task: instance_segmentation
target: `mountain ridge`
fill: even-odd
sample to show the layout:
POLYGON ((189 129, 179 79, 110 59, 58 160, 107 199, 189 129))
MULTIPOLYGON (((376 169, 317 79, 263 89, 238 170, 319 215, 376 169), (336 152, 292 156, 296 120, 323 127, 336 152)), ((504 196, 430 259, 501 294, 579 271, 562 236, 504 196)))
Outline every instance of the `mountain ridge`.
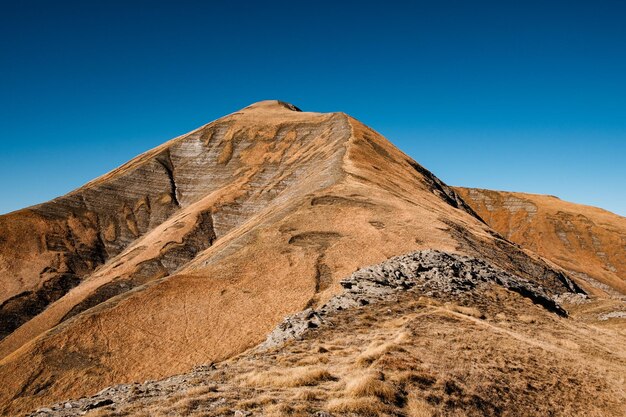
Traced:
POLYGON ((602 297, 611 296, 622 297, 626 296, 626 259, 624 255, 626 246, 626 218, 600 208, 568 202, 553 196, 546 195, 470 188, 453 187, 483 217, 488 224, 508 239, 521 245, 551 260, 569 272, 586 291, 602 297))

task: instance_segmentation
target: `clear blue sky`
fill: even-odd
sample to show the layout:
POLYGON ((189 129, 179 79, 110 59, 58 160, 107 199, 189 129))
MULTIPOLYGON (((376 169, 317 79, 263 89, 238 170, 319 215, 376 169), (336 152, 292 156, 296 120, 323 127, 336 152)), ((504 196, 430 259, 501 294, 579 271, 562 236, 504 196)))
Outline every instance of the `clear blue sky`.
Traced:
POLYGON ((425 2, 171 1, 0 1, 0 186, 0 212, 6 212, 59 196, 166 140, 262 99, 282 99, 310 111, 344 111, 373 127, 449 184, 550 194, 575 202, 599 206, 626 216, 626 7, 624 1, 431 1, 425 2))

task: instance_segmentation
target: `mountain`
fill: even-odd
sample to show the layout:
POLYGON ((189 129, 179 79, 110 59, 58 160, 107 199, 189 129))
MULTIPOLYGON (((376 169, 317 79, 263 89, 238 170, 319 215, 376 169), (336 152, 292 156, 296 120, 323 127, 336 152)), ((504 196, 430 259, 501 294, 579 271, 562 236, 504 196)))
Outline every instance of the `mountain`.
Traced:
MULTIPOLYGON (((551 328, 531 345, 564 355, 556 368, 573 379, 568 384, 614 386, 624 365, 619 352, 605 341, 623 338, 613 319, 604 322, 593 351, 576 352, 578 363, 602 364, 605 374, 564 371, 572 358, 551 341, 565 327, 583 341, 594 332, 593 316, 584 291, 559 266, 512 242, 493 230, 457 193, 370 128, 343 113, 311 113, 280 101, 264 100, 167 142, 73 192, 46 203, 0 217, 0 332, 0 410, 10 416, 71 398, 91 396, 110 385, 162 378, 191 371, 199 364, 236 363, 264 346, 278 351, 303 337, 314 337, 307 329, 325 330, 333 320, 344 320, 362 309, 383 317, 391 296, 442 305, 454 315, 466 313, 489 326, 491 336, 505 333, 514 340, 532 335, 532 319, 524 318, 511 322, 496 319, 498 309, 523 311, 551 328), (518 325, 528 329, 523 337, 509 328, 518 325), (480 305, 490 314, 471 313, 480 305), (400 264, 385 264, 399 255, 400 264), (367 271, 350 280, 356 270, 367 271)), ((42 414, 82 412, 116 403, 109 397, 102 404, 46 410, 42 414)), ((437 321, 451 322, 447 312, 436 316, 427 333, 438 344, 448 336, 436 332, 437 321)), ((552 358, 544 352, 535 359, 548 376, 552 358)), ((269 366, 277 357, 264 351, 259 358, 259 369, 269 366)), ((472 328, 461 323, 443 327, 460 336, 472 328)), ((368 339, 367 329, 356 326, 353 337, 368 339)), ((613 314, 620 306, 607 303, 602 311, 613 314)), ((397 325, 404 320, 401 312, 389 325, 397 325)), ((488 348, 504 358, 497 343, 488 348)), ((607 402, 606 411, 620 410, 607 402)), ((419 328, 407 340, 418 337, 419 328)))
POLYGON ((566 202, 551 196, 455 187, 455 191, 494 229, 506 238, 550 260, 566 270, 587 292, 602 296, 626 297, 626 218, 598 208, 566 202))

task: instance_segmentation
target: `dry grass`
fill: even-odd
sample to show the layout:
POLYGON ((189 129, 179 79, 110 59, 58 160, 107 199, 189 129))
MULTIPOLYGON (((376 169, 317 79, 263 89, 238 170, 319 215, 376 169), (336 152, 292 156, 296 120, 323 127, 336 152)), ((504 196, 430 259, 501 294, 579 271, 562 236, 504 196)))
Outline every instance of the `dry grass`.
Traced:
POLYGON ((426 388, 431 386, 435 384, 437 380, 436 376, 430 373, 423 370, 418 370, 414 371, 405 371, 399 372, 394 375, 394 378, 397 383, 401 385, 406 385, 408 384, 417 386, 421 388, 426 388))
POLYGON ((307 411, 307 407, 303 405, 291 405, 284 403, 267 406, 264 408, 262 413, 263 417, 281 417, 285 416, 298 417, 309 417, 311 414, 307 411))
POLYGON ((298 361, 297 365, 300 366, 308 366, 318 364, 325 364, 329 363, 329 358, 325 356, 317 357, 319 356, 308 356, 298 361))
POLYGON ((195 386, 171 396, 167 401, 170 404, 175 404, 182 400, 185 400, 191 398, 208 398, 212 395, 209 395, 217 391, 217 387, 213 384, 209 385, 195 386))
POLYGON ((361 416, 373 416, 371 417, 379 416, 385 412, 386 408, 376 397, 363 397, 361 398, 344 398, 334 399, 329 402, 327 406, 327 410, 332 413, 352 413, 361 416))
POLYGON ((536 322, 536 317, 535 317, 531 315, 524 314, 520 315, 516 318, 521 322, 527 324, 532 324, 536 322))
POLYGON ((217 391, 217 387, 214 383, 209 385, 198 386, 190 388, 186 391, 185 391, 184 395, 193 397, 196 396, 203 396, 207 394, 216 392, 217 391))
POLYGON ((190 414, 203 403, 200 399, 193 397, 187 397, 181 399, 172 405, 171 409, 175 411, 179 415, 185 416, 190 414))
POLYGON ((314 401, 318 400, 324 396, 324 392, 319 390, 305 389, 301 389, 303 390, 300 390, 295 394, 293 398, 296 400, 301 401, 314 401))
POLYGON ((442 303, 429 305, 411 298, 361 309, 345 311, 333 317, 333 327, 312 331, 308 337, 290 344, 279 351, 242 356, 198 380, 187 378, 194 385, 160 397, 141 396, 132 404, 101 415, 106 417, 139 416, 232 416, 236 410, 245 410, 256 416, 311 416, 324 409, 336 417, 377 416, 440 417, 469 416, 474 417, 508 415, 539 416, 607 416, 622 417, 626 412, 623 376, 626 371, 623 350, 623 333, 587 325, 573 319, 558 318, 536 306, 528 305, 517 295, 498 289, 484 296, 460 300, 462 305, 472 305, 487 318, 476 321, 474 312, 467 313, 454 312, 442 303), (314 364, 316 358, 328 358, 328 364, 301 366, 302 362, 314 364), (534 317, 534 324, 515 319, 522 313, 534 317), (378 320, 370 321, 359 319, 360 314, 371 314, 373 310, 378 320), (498 312, 512 319, 503 322, 497 318, 498 312), (367 368, 358 367, 357 363, 369 363, 367 368), (319 350, 322 339, 325 347, 319 350))
POLYGON ((260 395, 253 398, 238 402, 236 406, 237 410, 238 409, 248 410, 253 409, 270 404, 274 404, 278 402, 278 400, 272 396, 268 395, 260 395))
POLYGON ((247 384, 259 387, 267 386, 280 387, 288 387, 311 386, 321 382, 335 379, 326 368, 310 366, 302 366, 284 370, 255 373, 254 371, 245 378, 247 384))
POLYGON ((462 314, 476 318, 481 319, 485 317, 481 311, 477 308, 473 307, 461 306, 454 304, 447 303, 446 306, 449 310, 462 314))
POLYGON ((581 281, 585 289, 604 298, 612 293, 583 282, 586 275, 622 293, 626 293, 626 256, 624 256, 623 244, 618 244, 626 235, 626 218, 595 208, 571 203, 548 196, 518 193, 460 188, 456 188, 463 198, 491 227, 510 240, 554 262, 567 270, 582 272, 581 281), (534 210, 534 215, 526 216, 526 210, 519 210, 520 204, 534 210), (489 208, 482 202, 489 201, 489 208), (510 201, 515 201, 515 205, 509 205, 510 201))
POLYGON ((398 351, 402 349, 399 345, 408 340, 410 336, 407 332, 399 332, 392 341, 380 343, 373 343, 364 351, 359 355, 356 361, 357 365, 362 366, 368 366, 386 354, 393 351, 398 351))
POLYGON ((396 398, 396 389, 390 384, 384 381, 384 375, 379 372, 366 372, 349 379, 346 383, 345 393, 349 397, 355 398, 368 397, 376 397, 385 402, 393 402, 396 398))
POLYGON ((433 408, 423 399, 419 397, 414 393, 410 393, 407 399, 406 409, 406 413, 408 417, 432 417, 434 413, 433 412, 433 408))
POLYGON ((382 343, 384 344, 374 345, 369 347, 364 351, 360 354, 356 361, 357 365, 364 366, 368 366, 373 362, 378 359, 386 353, 389 352, 394 345, 393 343, 382 343))

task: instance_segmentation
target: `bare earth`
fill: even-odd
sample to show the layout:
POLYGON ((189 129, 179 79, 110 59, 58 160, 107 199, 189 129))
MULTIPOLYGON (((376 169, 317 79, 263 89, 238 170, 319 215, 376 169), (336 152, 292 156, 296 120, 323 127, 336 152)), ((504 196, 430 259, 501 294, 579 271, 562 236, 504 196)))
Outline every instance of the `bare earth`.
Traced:
POLYGON ((472 190, 449 188, 380 135, 344 113, 308 113, 274 100, 255 104, 170 141, 64 197, 0 217, 0 413, 12 416, 46 406, 41 415, 227 415, 252 413, 279 415, 470 415, 624 415, 625 393, 624 304, 624 219, 601 210, 569 205, 567 210, 539 201, 532 221, 509 204, 485 202, 472 190), (264 352, 255 347, 287 316, 309 308, 318 309, 345 289, 339 283, 359 268, 425 248, 478 258, 536 287, 570 313, 567 318, 529 300, 523 291, 490 284, 475 291, 430 293, 413 289, 398 293, 394 302, 386 299, 332 313, 323 324, 288 343, 264 352), (583 217, 593 224, 584 245, 567 234, 571 227, 581 227, 583 217), (88 397, 113 384, 131 384, 95 401, 66 399, 88 397), (188 375, 149 384, 137 383, 184 373, 188 375), (198 371, 195 366, 215 362, 217 366, 198 371))

